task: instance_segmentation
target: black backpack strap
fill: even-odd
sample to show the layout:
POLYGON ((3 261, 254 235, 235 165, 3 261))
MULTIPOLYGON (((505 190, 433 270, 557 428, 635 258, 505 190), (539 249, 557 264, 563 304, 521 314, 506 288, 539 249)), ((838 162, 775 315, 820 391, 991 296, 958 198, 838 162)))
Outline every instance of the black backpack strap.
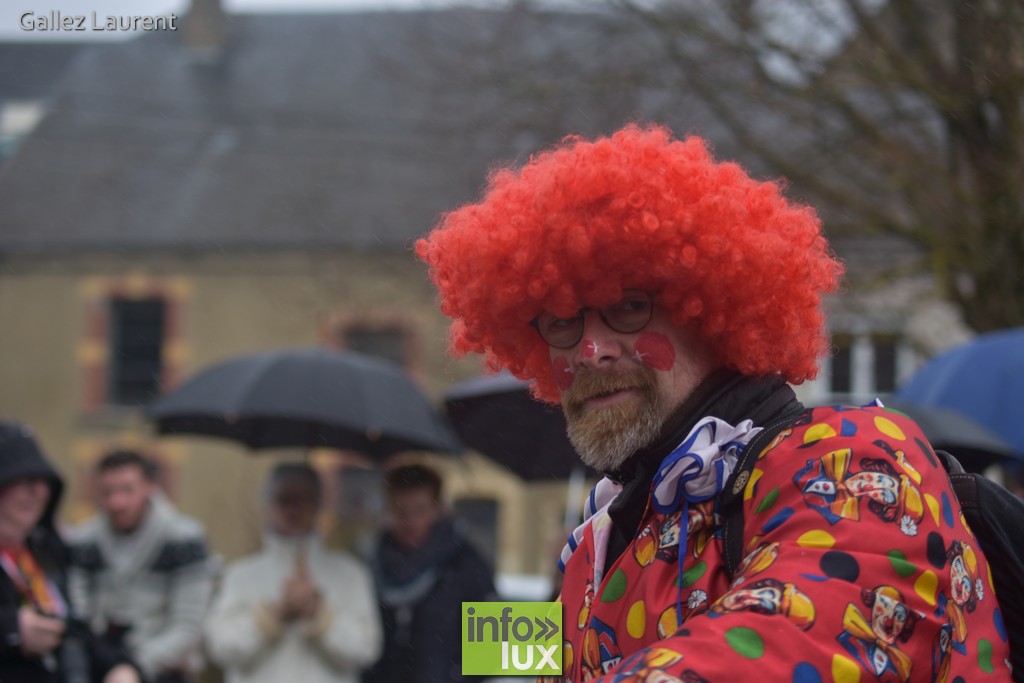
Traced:
POLYGON ((738 568, 744 557, 744 540, 743 529, 744 525, 742 496, 760 453, 774 440, 776 436, 796 422, 799 417, 805 413, 806 408, 797 402, 798 408, 788 411, 785 415, 770 422, 749 442, 738 459, 736 465, 723 490, 719 509, 724 517, 723 530, 723 559, 728 576, 734 578, 738 568))
POLYGON ((1009 642, 1013 681, 1024 681, 1024 546, 1020 533, 1024 525, 1024 502, 1004 487, 980 474, 966 472, 955 456, 936 448, 935 453, 947 472, 953 492, 960 505, 960 510, 986 558, 1009 642))
POLYGON ((946 471, 950 474, 962 474, 966 472, 964 468, 957 458, 947 451, 939 449, 934 449, 934 452, 946 471))
POLYGON ((935 449, 934 452, 948 475, 953 490, 960 504, 961 508, 975 510, 979 507, 980 498, 978 481, 974 474, 966 472, 964 468, 957 458, 945 450, 935 449))

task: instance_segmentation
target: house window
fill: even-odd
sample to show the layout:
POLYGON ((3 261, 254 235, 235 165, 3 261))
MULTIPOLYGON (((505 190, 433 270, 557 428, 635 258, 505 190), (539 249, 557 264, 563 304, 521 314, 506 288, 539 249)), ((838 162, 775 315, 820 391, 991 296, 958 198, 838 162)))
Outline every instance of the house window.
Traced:
POLYGON ((898 385, 909 352, 899 336, 885 332, 857 333, 838 332, 832 336, 832 354, 826 365, 827 400, 831 402, 844 402, 861 403, 892 393, 898 385))
POLYGON ((346 349, 383 358, 404 367, 408 365, 408 344, 406 331, 398 325, 374 325, 352 324, 344 327, 342 345, 346 349))
POLYGON ((126 299, 116 298, 110 301, 110 347, 107 402, 116 405, 135 406, 147 404, 159 394, 160 389, 163 348, 165 333, 165 301, 161 298, 126 299))
POLYGON ((897 385, 899 344, 896 336, 885 334, 874 334, 872 338, 874 390, 879 393, 890 393, 894 391, 897 385))
POLYGON ((853 374, 852 357, 853 339, 852 335, 839 333, 833 336, 832 345, 833 350, 831 360, 830 391, 833 394, 845 395, 852 391, 852 378, 853 374))

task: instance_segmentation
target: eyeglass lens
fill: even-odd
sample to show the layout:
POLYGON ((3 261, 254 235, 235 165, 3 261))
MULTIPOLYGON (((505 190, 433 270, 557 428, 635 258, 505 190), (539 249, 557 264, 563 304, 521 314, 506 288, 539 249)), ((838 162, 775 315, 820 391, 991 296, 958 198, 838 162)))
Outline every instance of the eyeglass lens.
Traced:
MULTIPOLYGON (((634 333, 644 328, 650 321, 653 311, 653 299, 649 293, 639 290, 626 290, 618 302, 598 309, 599 316, 610 329, 622 333, 634 333)), ((567 318, 560 318, 550 313, 543 313, 536 319, 534 324, 543 340, 554 348, 570 348, 579 342, 583 335, 584 315, 591 308, 582 308, 574 316, 567 318)))

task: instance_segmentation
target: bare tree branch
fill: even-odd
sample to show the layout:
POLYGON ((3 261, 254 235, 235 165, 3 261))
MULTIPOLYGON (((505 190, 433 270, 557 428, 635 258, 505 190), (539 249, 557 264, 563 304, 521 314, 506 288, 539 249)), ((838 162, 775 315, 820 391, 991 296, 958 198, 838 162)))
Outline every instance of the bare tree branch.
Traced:
POLYGON ((609 0, 587 3, 576 13, 553 12, 521 0, 501 12, 466 13, 475 30, 457 30, 425 49, 424 66, 460 83, 459 98, 438 94, 438 121, 458 121, 467 145, 494 139, 495 128, 509 142, 504 153, 524 153, 568 133, 608 131, 635 117, 661 120, 684 132, 695 130, 761 174, 786 176, 793 190, 820 208, 832 235, 895 235, 911 241, 928 257, 923 261, 971 326, 983 330, 1024 324, 1024 106, 1024 2, 1009 0, 609 0), (475 119, 464 110, 465 96, 474 97, 475 119))

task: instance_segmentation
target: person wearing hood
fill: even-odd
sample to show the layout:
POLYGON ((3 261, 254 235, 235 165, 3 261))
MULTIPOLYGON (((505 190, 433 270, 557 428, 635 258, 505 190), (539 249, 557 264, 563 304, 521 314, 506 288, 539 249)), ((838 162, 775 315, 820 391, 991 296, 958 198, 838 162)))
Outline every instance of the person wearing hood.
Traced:
POLYGON ((271 471, 265 490, 268 523, 262 551, 229 564, 205 626, 206 646, 210 657, 225 669, 227 683, 278 683, 291 680, 306 683, 354 683, 363 668, 374 661, 380 653, 381 625, 373 600, 372 581, 364 566, 346 553, 327 550, 314 528, 322 497, 321 484, 316 470, 304 463, 283 463, 271 471))
POLYGON ((383 657, 363 676, 363 683, 449 683, 467 680, 461 673, 461 602, 493 600, 495 595, 492 571, 451 518, 445 514, 442 498, 442 479, 434 470, 424 465, 414 464, 395 467, 384 476, 389 512, 390 527, 380 538, 371 566, 373 570, 384 627, 385 641, 383 657))
POLYGON ((5 683, 139 683, 139 673, 126 658, 91 635, 87 627, 76 619, 68 599, 67 576, 68 550, 55 529, 54 518, 63 490, 63 481, 44 456, 29 430, 21 424, 0 419, 0 588, 0 679, 5 683))
POLYGON ((121 647, 138 663, 151 683, 185 683, 201 669, 201 627, 212 590, 215 567, 208 554, 202 523, 179 512, 164 495, 159 486, 156 463, 133 450, 116 450, 104 456, 95 467, 100 513, 68 532, 72 548, 71 595, 73 603, 90 623, 92 630, 114 647, 121 647))

